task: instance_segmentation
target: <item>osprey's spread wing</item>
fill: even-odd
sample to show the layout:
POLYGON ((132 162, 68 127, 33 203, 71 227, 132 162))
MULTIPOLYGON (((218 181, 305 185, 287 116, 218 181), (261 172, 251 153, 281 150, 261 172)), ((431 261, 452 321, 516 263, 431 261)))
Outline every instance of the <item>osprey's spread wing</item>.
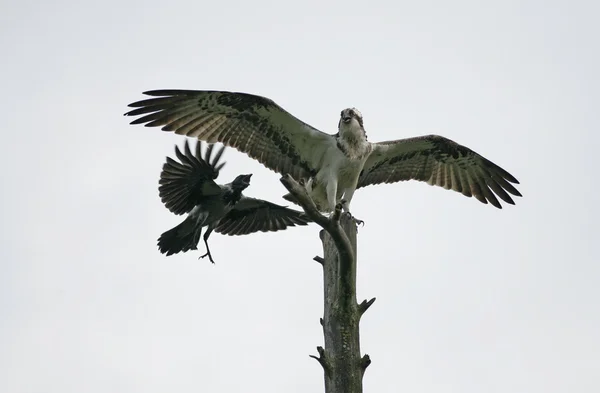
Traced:
POLYGON ((199 140, 196 146, 195 156, 191 151, 187 139, 184 146, 184 155, 176 145, 175 152, 180 163, 168 157, 160 176, 159 185, 159 193, 161 200, 172 213, 179 215, 187 213, 191 210, 205 198, 218 195, 222 192, 221 187, 213 181, 218 177, 219 171, 226 163, 218 163, 225 147, 221 147, 211 162, 212 153, 214 145, 209 144, 203 160, 202 155, 202 144, 199 140))
POLYGON ((144 124, 148 127, 161 126, 163 131, 171 131, 211 143, 220 142, 247 154, 269 168, 282 174, 288 173, 296 179, 305 178, 315 175, 322 162, 325 151, 336 143, 333 136, 322 132, 301 121, 269 99, 251 94, 215 91, 171 90, 146 91, 144 94, 157 97, 136 102, 128 106, 138 108, 130 111, 124 115, 131 116, 145 115, 131 122, 131 124, 144 124))
POLYGON ((508 204, 515 204, 509 193, 515 196, 522 196, 519 192, 511 183, 520 183, 510 173, 470 149, 451 140, 437 135, 424 136, 374 144, 373 152, 367 160, 359 178, 357 188, 373 184, 398 182, 412 179, 422 181, 459 192, 468 197, 473 196, 484 204, 490 203, 497 208, 502 208, 496 195, 508 204))
POLYGON ((253 233, 259 231, 265 232, 283 230, 290 226, 301 225, 306 225, 311 221, 304 213, 262 200, 248 197, 243 197, 226 216, 220 220, 219 224, 215 229, 216 232, 228 235, 243 235, 253 233))

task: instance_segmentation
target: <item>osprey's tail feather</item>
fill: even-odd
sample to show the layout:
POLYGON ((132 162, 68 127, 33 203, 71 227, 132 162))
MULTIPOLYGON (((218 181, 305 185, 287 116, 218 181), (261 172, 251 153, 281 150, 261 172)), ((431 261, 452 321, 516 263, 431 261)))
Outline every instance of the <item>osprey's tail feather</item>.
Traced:
MULTIPOLYGON (((301 179, 299 180, 299 184, 304 187, 309 194, 310 195, 312 188, 313 179, 311 178, 307 180, 305 179, 301 179)), ((283 196, 283 200, 284 199, 297 205, 300 205, 296 198, 290 193, 288 193, 283 196)))
POLYGON ((293 203, 299 205, 299 204, 296 198, 290 193, 283 195, 283 199, 284 199, 293 203))
POLYGON ((182 223, 171 229, 163 233, 158 240, 158 247, 161 253, 166 254, 167 256, 181 252, 185 252, 191 250, 196 250, 202 230, 202 226, 197 224, 193 218, 187 217, 182 223))

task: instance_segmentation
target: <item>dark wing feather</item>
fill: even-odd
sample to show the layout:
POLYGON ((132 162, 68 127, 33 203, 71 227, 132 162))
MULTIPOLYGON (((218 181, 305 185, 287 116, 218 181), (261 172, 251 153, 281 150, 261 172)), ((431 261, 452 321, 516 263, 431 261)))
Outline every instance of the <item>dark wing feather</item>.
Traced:
POLYGON ((227 235, 244 235, 260 231, 264 232, 284 230, 288 227, 299 225, 303 226, 312 221, 307 217, 305 213, 298 211, 266 201, 247 197, 243 197, 226 216, 221 219, 214 231, 227 235))
POLYGON ((359 178, 357 188, 373 184, 388 183, 410 180, 422 181, 459 192, 468 197, 473 196, 484 204, 490 203, 497 208, 502 208, 497 197, 510 204, 515 204, 509 193, 520 198, 521 194, 511 183, 519 184, 516 178, 505 170, 470 149, 451 140, 437 135, 428 135, 419 137, 383 142, 374 144, 373 152, 367 160, 359 178))
POLYGON ((170 90, 147 91, 143 94, 158 97, 135 102, 128 106, 138 108, 127 112, 126 116, 141 116, 130 124, 144 124, 148 127, 162 126, 162 130, 192 137, 211 143, 220 142, 247 154, 269 168, 282 174, 288 173, 297 179, 314 176, 321 164, 327 148, 336 144, 333 136, 322 132, 301 121, 269 99, 251 94, 216 91, 170 90))
POLYGON ((183 154, 176 145, 175 152, 179 162, 169 157, 163 166, 159 182, 159 193, 161 200, 172 213, 180 215, 190 211, 206 197, 218 195, 222 192, 221 187, 215 183, 214 179, 218 178, 219 170, 225 163, 219 163, 224 147, 219 150, 212 162, 210 161, 213 145, 208 146, 204 160, 202 156, 202 143, 198 140, 194 156, 186 139, 183 154))

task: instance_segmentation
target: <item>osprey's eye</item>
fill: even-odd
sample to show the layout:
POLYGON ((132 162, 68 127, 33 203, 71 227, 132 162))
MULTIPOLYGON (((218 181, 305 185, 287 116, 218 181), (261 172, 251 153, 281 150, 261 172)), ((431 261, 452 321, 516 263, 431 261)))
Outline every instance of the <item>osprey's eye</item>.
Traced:
POLYGON ((350 116, 353 117, 356 115, 354 111, 352 110, 350 110, 349 113, 350 116))

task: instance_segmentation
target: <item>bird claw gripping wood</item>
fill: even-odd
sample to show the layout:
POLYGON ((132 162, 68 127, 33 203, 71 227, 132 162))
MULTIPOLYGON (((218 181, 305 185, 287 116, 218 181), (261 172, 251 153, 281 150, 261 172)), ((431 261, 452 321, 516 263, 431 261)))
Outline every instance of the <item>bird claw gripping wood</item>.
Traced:
POLYGON ((364 226, 364 221, 356 218, 350 213, 347 207, 348 203, 346 199, 341 199, 339 203, 336 206, 336 210, 341 209, 339 210, 343 209, 349 216, 353 221, 356 226, 364 226))
POLYGON ((356 218, 350 213, 348 212, 343 213, 347 215, 354 223, 356 227, 357 232, 358 230, 358 226, 364 226, 364 221, 356 218))

